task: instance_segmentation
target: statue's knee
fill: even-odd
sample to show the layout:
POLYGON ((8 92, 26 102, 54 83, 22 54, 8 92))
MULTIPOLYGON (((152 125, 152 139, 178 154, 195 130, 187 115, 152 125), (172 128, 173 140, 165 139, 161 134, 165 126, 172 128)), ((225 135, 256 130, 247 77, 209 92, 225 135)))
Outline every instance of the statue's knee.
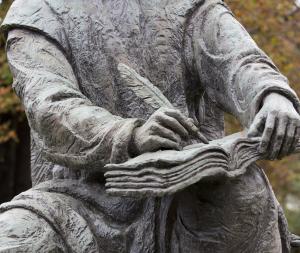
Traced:
POLYGON ((28 210, 20 208, 9 210, 1 214, 0 215, 0 252, 14 252, 18 251, 25 252, 50 252, 47 250, 57 250, 53 252, 63 252, 64 244, 61 239, 59 235, 55 232, 48 222, 34 213, 28 210))

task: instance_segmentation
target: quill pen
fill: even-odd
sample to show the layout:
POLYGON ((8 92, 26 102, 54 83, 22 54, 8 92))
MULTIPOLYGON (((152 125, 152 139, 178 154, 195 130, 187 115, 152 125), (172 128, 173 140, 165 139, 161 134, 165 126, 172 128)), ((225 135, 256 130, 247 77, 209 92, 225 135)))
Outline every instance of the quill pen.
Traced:
POLYGON ((170 108, 171 109, 175 109, 174 107, 159 89, 152 84, 148 79, 144 78, 141 76, 134 70, 128 66, 122 63, 121 62, 118 66, 118 70, 122 79, 123 83, 133 91, 137 96, 141 98, 148 104, 153 108, 157 110, 162 107, 170 108))
MULTIPOLYGON (((156 110, 160 109, 161 107, 165 107, 171 109, 175 109, 171 103, 158 88, 153 85, 149 80, 141 76, 134 70, 128 66, 122 63, 118 64, 118 70, 121 78, 124 84, 133 91, 136 95, 144 100, 149 105, 156 110)), ((207 139, 199 131, 196 135, 197 139, 201 140, 204 143, 208 143, 207 139)))

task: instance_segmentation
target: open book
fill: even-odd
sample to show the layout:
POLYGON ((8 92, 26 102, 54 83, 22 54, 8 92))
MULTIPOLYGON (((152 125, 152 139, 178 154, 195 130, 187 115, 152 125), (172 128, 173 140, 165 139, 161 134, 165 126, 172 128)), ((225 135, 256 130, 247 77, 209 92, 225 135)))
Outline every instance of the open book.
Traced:
MULTIPOLYGON (((143 154, 124 163, 120 164, 110 164, 105 166, 106 189, 108 193, 126 196, 161 196, 174 193, 203 180, 215 179, 219 177, 233 178, 245 173, 250 164, 258 160, 263 158, 259 151, 260 138, 247 138, 243 131, 206 144, 198 144, 185 147, 182 151, 167 150, 143 154)), ((119 64, 118 68, 124 84, 129 88, 138 96, 155 109, 162 107, 167 107, 172 108, 173 106, 161 92, 158 88, 153 85, 150 81, 142 77, 136 72, 125 64, 119 64)), ((300 151, 300 143, 299 141, 295 152, 300 151)))
MULTIPOLYGON (((249 139, 241 132, 206 144, 198 144, 185 147, 182 151, 167 150, 143 154, 122 164, 111 164, 106 166, 107 171, 105 174, 107 192, 114 194, 126 196, 161 196, 174 193, 200 181, 220 177, 226 177, 230 178, 238 176, 245 173, 250 164, 263 158, 258 149, 260 142, 260 138, 255 138, 249 139)), ((295 152, 300 152, 300 143, 299 141, 295 152)))

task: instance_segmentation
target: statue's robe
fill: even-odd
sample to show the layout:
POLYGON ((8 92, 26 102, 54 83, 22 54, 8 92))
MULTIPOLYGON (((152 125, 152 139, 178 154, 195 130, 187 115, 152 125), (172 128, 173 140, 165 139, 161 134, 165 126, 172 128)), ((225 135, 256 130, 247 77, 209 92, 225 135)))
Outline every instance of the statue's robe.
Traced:
POLYGON ((124 86, 120 80, 116 67, 119 62, 125 63, 156 85, 179 110, 200 122, 200 130, 210 140, 223 137, 224 131, 223 110, 237 117, 245 127, 250 125, 266 94, 277 92, 289 98, 298 109, 299 103, 294 91, 290 88, 285 77, 281 75, 270 59, 260 50, 221 0, 177 0, 173 1, 155 0, 88 0, 15 0, 2 26, 8 35, 7 50, 8 58, 14 77, 14 88, 22 101, 32 130, 32 171, 33 189, 18 196, 12 202, 1 205, 0 226, 0 252, 8 252, 106 252, 129 252, 133 253, 158 252, 250 252, 288 252, 289 240, 284 217, 268 182, 261 169, 253 164, 244 175, 231 179, 198 183, 174 195, 161 198, 129 198, 109 196, 105 192, 103 174, 105 164, 123 162, 133 156, 130 148, 134 129, 139 126, 153 113, 153 109, 124 86))

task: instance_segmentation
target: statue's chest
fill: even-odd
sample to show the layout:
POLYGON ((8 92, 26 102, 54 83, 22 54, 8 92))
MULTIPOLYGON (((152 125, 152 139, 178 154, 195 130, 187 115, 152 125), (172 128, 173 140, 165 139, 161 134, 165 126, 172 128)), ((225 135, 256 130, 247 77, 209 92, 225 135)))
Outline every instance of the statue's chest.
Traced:
POLYGON ((51 4, 51 5, 60 18, 64 25, 68 42, 72 51, 74 64, 80 69, 84 69, 91 74, 98 73, 98 68, 117 62, 127 62, 141 74, 149 78, 155 84, 164 90, 168 89, 169 85, 173 82, 181 78, 184 63, 183 56, 184 48, 185 26, 187 18, 197 7, 203 0, 176 0, 172 1, 162 0, 91 0, 87 5, 86 1, 71 0, 66 3, 57 1, 51 4))
POLYGON ((168 90, 174 82, 182 81, 183 56, 183 52, 184 28, 185 18, 177 15, 167 8, 162 8, 153 6, 153 0, 151 4, 136 4, 135 1, 112 1, 107 9, 109 10, 106 16, 99 17, 104 25, 101 30, 101 36, 104 44, 103 48, 108 55, 117 62, 123 62, 128 64, 142 75, 150 79, 156 85, 164 91, 168 90))
POLYGON ((191 4, 185 5, 162 6, 160 1, 149 1, 121 0, 105 1, 93 0, 90 5, 75 9, 71 7, 66 20, 68 36, 74 58, 74 64, 77 68, 83 92, 96 104, 113 106, 112 98, 120 100, 128 99, 128 93, 116 80, 118 75, 116 66, 120 63, 124 63, 135 69, 138 73, 147 78, 163 92, 177 108, 186 108, 185 101, 184 87, 186 83, 184 52, 184 30, 188 12, 194 7, 193 0, 180 1, 191 4))

